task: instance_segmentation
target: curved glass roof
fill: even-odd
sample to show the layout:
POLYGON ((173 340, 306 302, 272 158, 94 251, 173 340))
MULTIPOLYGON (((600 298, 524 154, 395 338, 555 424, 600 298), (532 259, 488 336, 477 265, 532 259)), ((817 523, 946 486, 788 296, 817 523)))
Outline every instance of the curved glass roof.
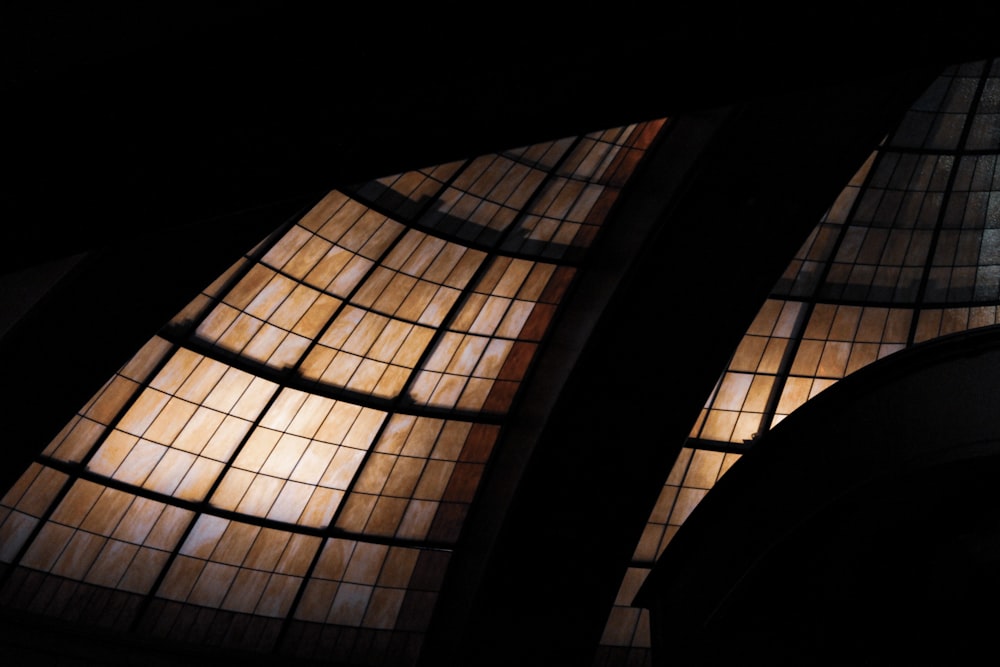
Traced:
POLYGON ((301 217, 286 223, 198 296, 96 392, 0 501, 0 595, 9 607, 157 638, 359 664, 414 664, 453 552, 506 420, 575 275, 624 186, 664 123, 657 120, 418 170, 330 192, 301 217))
MULTIPOLYGON (((329 192, 302 216, 288 221, 194 299, 82 406, 0 501, 0 598, 11 608, 163 639, 354 663, 415 664, 449 565, 483 478, 562 303, 629 178, 667 121, 659 120, 416 170, 329 192)), ((708 397, 646 523, 608 620, 595 665, 635 664, 650 660, 648 618, 630 602, 679 527, 721 476, 768 430, 815 395, 862 367, 912 345, 957 331, 997 324, 1000 296, 1000 64, 982 61, 948 69, 847 183, 771 292, 708 397)))
POLYGON ((632 601, 654 564, 687 517, 718 480, 759 437, 815 395, 859 369, 897 351, 943 335, 998 324, 1000 288, 1000 61, 971 63, 947 69, 917 101, 843 189, 788 266, 743 337, 702 410, 663 487, 636 548, 607 623, 595 665, 648 664, 650 642, 647 610, 632 607, 632 601))

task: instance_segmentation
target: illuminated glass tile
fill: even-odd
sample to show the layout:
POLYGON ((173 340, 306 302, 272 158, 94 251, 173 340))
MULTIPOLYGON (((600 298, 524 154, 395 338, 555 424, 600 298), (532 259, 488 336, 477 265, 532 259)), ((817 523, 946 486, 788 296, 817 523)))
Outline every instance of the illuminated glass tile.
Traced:
POLYGON ((385 414, 379 411, 286 389, 280 395, 247 439, 211 499, 213 506, 278 521, 320 527, 330 522, 385 418, 385 414))
POLYGON ((272 383, 185 350, 179 350, 125 413, 88 462, 89 470, 115 479, 187 500, 197 500, 203 498, 243 439, 277 387, 272 383))

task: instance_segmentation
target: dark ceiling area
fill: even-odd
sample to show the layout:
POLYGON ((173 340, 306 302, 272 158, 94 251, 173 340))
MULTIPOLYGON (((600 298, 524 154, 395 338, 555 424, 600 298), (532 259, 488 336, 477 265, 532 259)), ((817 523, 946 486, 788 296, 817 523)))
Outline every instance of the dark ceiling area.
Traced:
POLYGON ((81 253, 88 257, 0 341, 0 363, 9 379, 0 419, 9 425, 5 487, 113 370, 204 286, 268 232, 331 188, 487 152, 664 116, 697 122, 724 110, 713 140, 627 276, 624 287, 596 328, 517 491, 475 600, 450 610, 461 641, 443 633, 427 642, 442 664, 583 664, 674 450, 653 441, 681 441, 729 353, 784 265, 827 205, 901 112, 945 66, 1000 55, 1000 5, 976 2, 961 15, 854 3, 810 5, 808 12, 768 12, 751 5, 683 10, 607 2, 570 16, 536 8, 413 5, 390 14, 381 8, 315 9, 264 1, 188 3, 128 10, 71 3, 38 3, 0 9, 7 174, 0 186, 5 275, 81 253), (650 292, 679 325, 665 337, 650 322, 650 292), (560 553, 571 543, 578 557, 538 567, 538 554, 560 553), (661 345, 682 353, 642 356, 661 345), (661 410, 665 399, 679 406, 674 413, 661 410), (613 423, 600 423, 604 414, 624 415, 613 423), (631 446, 607 448, 612 436, 631 446))
POLYGON ((8 271, 49 256, 71 253, 106 242, 109 236, 208 222, 233 212, 313 195, 332 186, 547 139, 741 101, 778 92, 807 91, 833 82, 880 77, 892 71, 978 59, 994 53, 997 11, 991 3, 977 3, 963 15, 913 12, 907 5, 877 9, 861 3, 826 4, 791 13, 742 4, 722 10, 684 7, 656 11, 638 3, 600 4, 564 11, 515 4, 474 10, 457 3, 421 4, 392 9, 260 2, 146 3, 125 9, 112 3, 9 3, 0 14, 0 62, 7 128, 2 149, 7 167, 0 194, 6 247, 19 249, 4 262, 8 271))

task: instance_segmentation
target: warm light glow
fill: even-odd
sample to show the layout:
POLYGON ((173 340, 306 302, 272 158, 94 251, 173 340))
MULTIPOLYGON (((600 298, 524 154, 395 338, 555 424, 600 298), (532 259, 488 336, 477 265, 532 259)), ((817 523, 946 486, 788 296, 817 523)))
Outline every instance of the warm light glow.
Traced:
POLYGON ((501 433, 503 422, 578 268, 566 262, 581 260, 662 120, 527 147, 400 174, 325 195, 311 210, 255 247, 194 299, 81 409, 0 502, 0 561, 8 564, 5 596, 36 612, 60 616, 74 596, 100 590, 106 603, 89 611, 98 624, 139 627, 152 636, 181 641, 213 640, 253 650, 275 650, 279 635, 287 638, 281 649, 307 659, 329 654, 330 644, 362 654, 390 636, 408 646, 419 646, 462 528, 501 433), (231 633, 211 629, 234 618, 251 631, 231 633), (297 642, 294 637, 323 627, 323 641, 297 642))

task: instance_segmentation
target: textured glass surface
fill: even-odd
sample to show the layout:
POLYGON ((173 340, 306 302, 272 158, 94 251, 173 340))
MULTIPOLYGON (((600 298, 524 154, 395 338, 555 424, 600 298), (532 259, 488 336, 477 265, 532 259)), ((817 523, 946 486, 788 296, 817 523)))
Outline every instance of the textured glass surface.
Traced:
POLYGON ((0 501, 0 596, 16 608, 181 642, 195 642, 354 663, 414 664, 450 561, 509 411, 584 255, 639 158, 664 123, 657 121, 522 148, 396 175, 329 193, 299 219, 285 223, 198 295, 84 405, 0 501))

